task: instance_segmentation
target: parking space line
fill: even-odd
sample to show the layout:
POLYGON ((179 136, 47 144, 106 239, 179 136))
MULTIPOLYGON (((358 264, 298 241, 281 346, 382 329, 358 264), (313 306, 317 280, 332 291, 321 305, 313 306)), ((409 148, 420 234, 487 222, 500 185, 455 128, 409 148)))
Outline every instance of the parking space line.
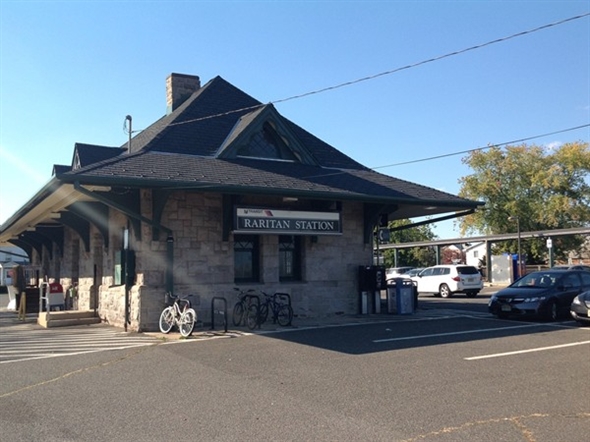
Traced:
POLYGON ((526 324, 528 325, 523 325, 507 327, 501 327, 484 329, 476 330, 470 330, 454 332, 440 333, 424 335, 409 336, 405 337, 391 338, 374 340, 371 342, 376 343, 403 341, 421 339, 437 337, 452 336, 456 335, 469 334, 488 332, 497 331, 502 331, 512 329, 518 329, 535 327, 539 327, 539 324, 526 324))
POLYGON ((546 347, 542 347, 524 350, 513 351, 479 356, 464 358, 465 360, 469 361, 485 359, 499 357, 509 356, 522 354, 534 352, 544 351, 563 348, 590 344, 590 341, 579 341, 581 342, 576 342, 558 345, 546 347))

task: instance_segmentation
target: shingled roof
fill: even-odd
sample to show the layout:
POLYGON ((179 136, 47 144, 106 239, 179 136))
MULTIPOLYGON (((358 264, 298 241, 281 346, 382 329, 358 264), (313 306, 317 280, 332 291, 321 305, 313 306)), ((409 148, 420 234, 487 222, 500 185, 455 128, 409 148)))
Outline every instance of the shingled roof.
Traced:
MULTIPOLYGON (((451 207, 455 210, 474 208, 479 204, 424 186, 388 176, 369 169, 279 114, 272 105, 265 105, 246 94, 220 77, 216 77, 191 95, 182 105, 141 132, 131 140, 131 150, 127 152, 127 143, 116 149, 109 149, 115 156, 109 159, 107 154, 97 161, 62 174, 57 177, 66 182, 80 181, 91 184, 162 188, 181 188, 240 193, 277 194, 297 195, 301 197, 363 200, 368 202, 424 204, 451 207), (276 131, 276 137, 293 156, 286 160, 278 157, 259 157, 254 154, 241 155, 253 149, 243 147, 249 143, 256 143, 256 136, 268 145, 267 131, 276 131), (272 126, 263 126, 267 121, 272 126)), ((268 147, 264 145, 257 150, 264 152, 268 147)))
POLYGON ((71 167, 54 166, 55 177, 0 229, 0 236, 7 236, 13 232, 4 229, 15 223, 24 225, 42 217, 44 210, 60 210, 66 200, 55 194, 61 185, 71 193, 77 185, 164 189, 188 189, 229 194, 258 194, 338 201, 352 200, 376 204, 393 213, 392 219, 410 218, 476 209, 480 203, 376 172, 364 166, 281 115, 273 105, 261 103, 218 76, 190 93, 167 114, 133 137, 131 141, 117 148, 76 143, 71 167))

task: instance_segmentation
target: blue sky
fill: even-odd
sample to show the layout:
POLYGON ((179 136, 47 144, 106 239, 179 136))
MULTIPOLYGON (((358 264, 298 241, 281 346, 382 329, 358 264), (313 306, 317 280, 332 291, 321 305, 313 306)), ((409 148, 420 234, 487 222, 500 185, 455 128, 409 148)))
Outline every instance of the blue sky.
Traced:
MULTIPOLYGON (((171 72, 199 75, 203 84, 218 75, 263 102, 273 102, 280 113, 358 161, 381 172, 457 195, 460 178, 472 172, 460 162, 464 155, 400 164, 568 129, 590 123, 590 20, 589 16, 427 63, 419 63, 590 12, 590 1, 173 1, 0 1, 0 224, 18 210, 51 178, 53 164, 70 164, 75 142, 119 147, 128 140, 123 128, 126 114, 133 116, 133 129, 145 128, 166 113, 165 79, 171 72), (280 100, 348 82, 354 84, 291 100, 280 100)), ((590 140, 589 127, 528 141, 535 144, 550 146, 566 142, 590 140)), ((458 237, 452 221, 435 224, 434 231, 442 238, 458 237)))

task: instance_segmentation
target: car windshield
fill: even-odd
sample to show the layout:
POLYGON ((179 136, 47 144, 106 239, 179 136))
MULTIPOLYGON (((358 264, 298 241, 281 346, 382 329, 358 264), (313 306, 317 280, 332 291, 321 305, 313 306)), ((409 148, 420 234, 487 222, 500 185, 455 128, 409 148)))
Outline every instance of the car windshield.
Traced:
POLYGON ((554 273, 548 272, 534 272, 536 273, 531 273, 524 276, 511 285, 513 287, 526 287, 535 288, 550 287, 554 287, 561 274, 554 273))

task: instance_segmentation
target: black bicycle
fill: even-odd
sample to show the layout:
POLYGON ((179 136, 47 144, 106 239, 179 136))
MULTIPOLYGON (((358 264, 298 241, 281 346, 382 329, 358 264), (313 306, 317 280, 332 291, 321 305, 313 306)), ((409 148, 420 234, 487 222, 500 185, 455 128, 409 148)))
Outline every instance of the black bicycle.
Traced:
POLYGON ((273 323, 277 323, 281 326, 290 326, 293 318, 293 310, 290 303, 290 297, 288 294, 280 293, 275 293, 274 295, 270 295, 261 291, 263 298, 260 304, 258 315, 258 325, 264 324, 268 318, 270 312, 272 312, 272 317, 273 323))
POLYGON ((253 289, 243 290, 239 288, 234 288, 238 293, 238 300, 234 306, 232 319, 234 326, 241 326, 246 325, 251 331, 258 325, 259 309, 260 304, 259 297, 252 294, 255 290, 253 289))

